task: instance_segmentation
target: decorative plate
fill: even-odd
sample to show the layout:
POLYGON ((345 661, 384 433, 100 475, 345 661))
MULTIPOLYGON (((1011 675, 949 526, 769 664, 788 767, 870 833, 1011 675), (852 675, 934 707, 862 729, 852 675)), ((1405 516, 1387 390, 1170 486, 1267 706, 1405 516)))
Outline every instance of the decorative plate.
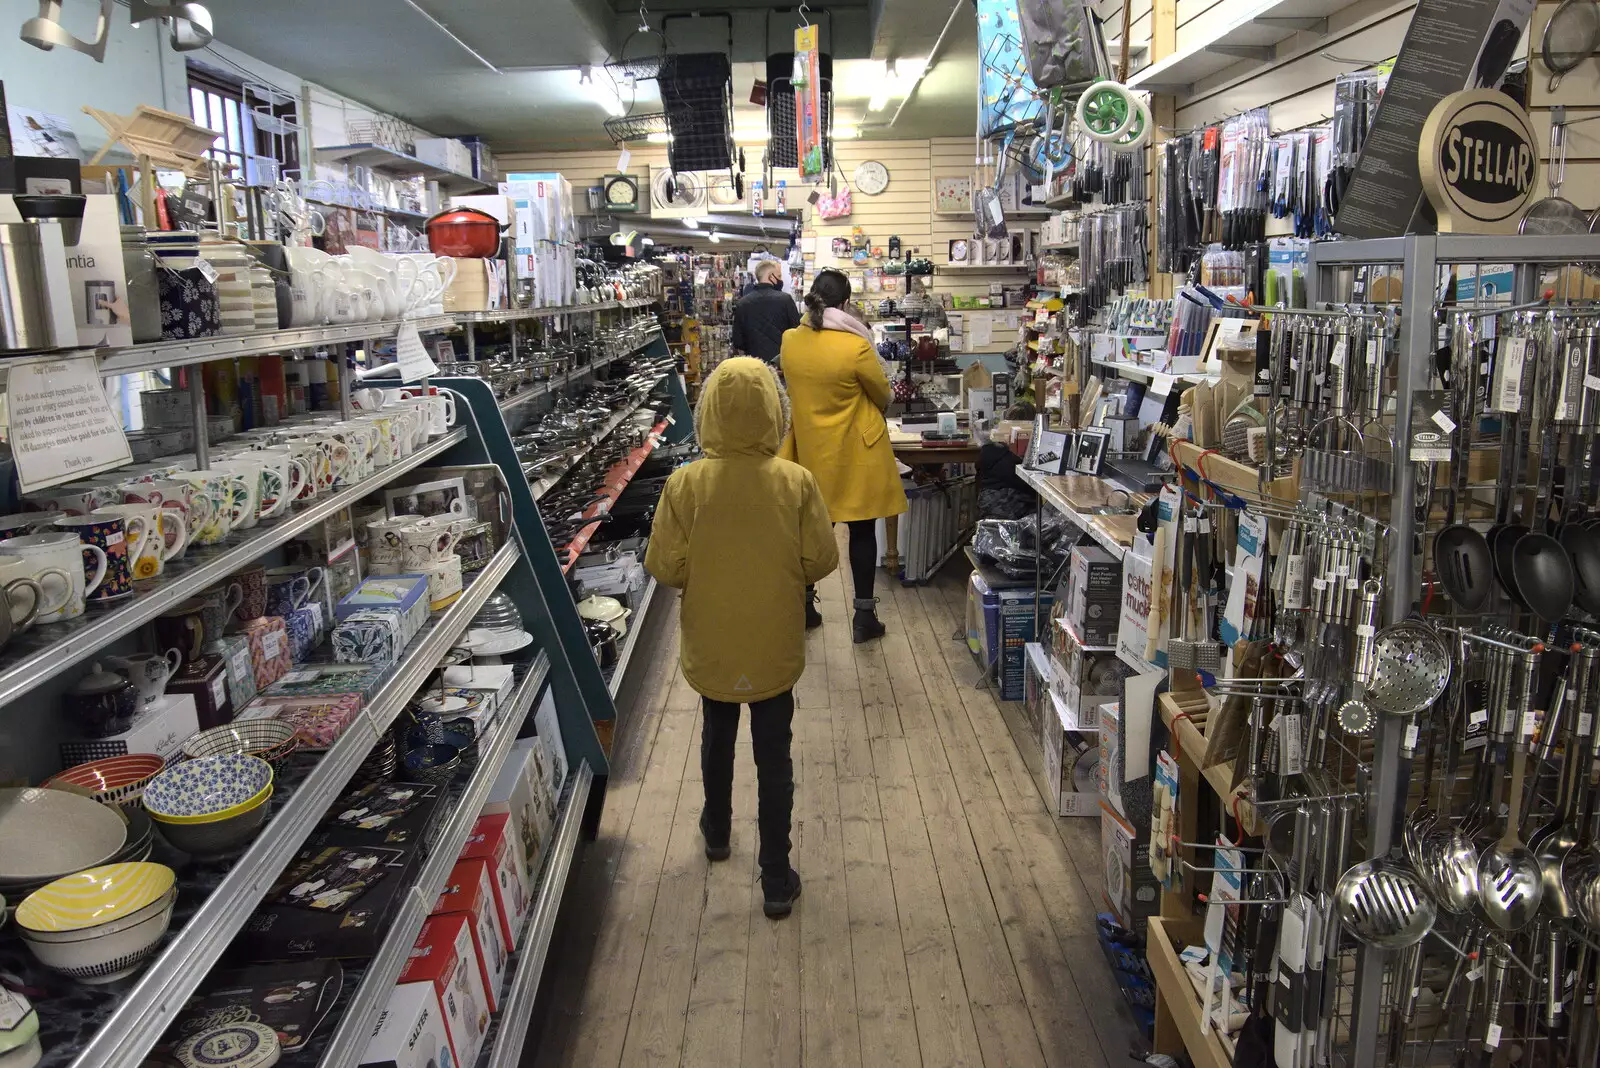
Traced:
POLYGON ((90 798, 60 790, 24 788, 20 789, 0 789, 0 885, 48 881, 101 864, 123 847, 128 829, 122 818, 110 808, 90 798))
POLYGON ((45 780, 41 786, 45 788, 79 787, 71 793, 86 790, 93 799, 104 804, 120 804, 138 798, 149 781, 165 768, 164 758, 154 754, 130 754, 87 762, 68 768, 45 780))
POLYGON ((469 630, 465 636, 457 642, 458 646, 467 649, 476 656, 495 656, 517 651, 531 644, 534 639, 530 632, 522 631, 508 633, 478 630, 469 630))
POLYGON ((175 872, 164 865, 149 863, 120 863, 96 867, 58 879, 30 895, 16 908, 15 919, 19 926, 33 930, 53 932, 72 931, 100 925, 132 914, 164 897, 175 885, 175 872))
POLYGON ((280 1048, 276 1032, 270 1027, 256 1022, 242 1021, 197 1034, 183 1041, 174 1052, 186 1068, 269 1068, 279 1060, 280 1048))
POLYGON ((187 761, 170 768, 154 779, 146 788, 143 800, 146 808, 158 819, 201 822, 221 819, 246 806, 272 785, 273 771, 269 763, 257 757, 244 754, 221 754, 187 761))
POLYGON ((441 715, 458 716, 472 712, 482 706, 484 692, 453 687, 445 690, 442 696, 436 691, 418 698, 414 702, 420 711, 441 715))

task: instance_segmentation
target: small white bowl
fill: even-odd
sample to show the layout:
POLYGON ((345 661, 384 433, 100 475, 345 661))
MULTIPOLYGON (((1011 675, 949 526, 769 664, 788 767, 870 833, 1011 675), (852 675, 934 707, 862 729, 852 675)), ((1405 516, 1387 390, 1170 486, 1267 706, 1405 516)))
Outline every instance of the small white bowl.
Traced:
POLYGON ((145 918, 141 923, 100 937, 66 943, 38 941, 19 929, 23 940, 33 954, 44 966, 68 975, 86 984, 104 984, 129 976, 140 969, 154 953, 170 924, 172 910, 170 902, 166 908, 145 918))
POLYGON ((85 941, 117 933, 139 925, 158 913, 171 911, 178 892, 175 886, 158 899, 125 916, 90 927, 65 931, 44 931, 24 927, 19 923, 16 928, 23 936, 32 941, 62 944, 85 941))

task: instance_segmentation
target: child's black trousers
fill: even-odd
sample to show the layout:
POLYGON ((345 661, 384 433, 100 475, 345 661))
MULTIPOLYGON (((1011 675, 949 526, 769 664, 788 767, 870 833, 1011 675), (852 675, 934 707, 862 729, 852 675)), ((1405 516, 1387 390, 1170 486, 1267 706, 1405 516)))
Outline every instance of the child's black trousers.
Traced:
MULTIPOLYGON (((794 704, 792 690, 751 704, 751 733, 754 762, 757 769, 759 861, 763 874, 786 875, 789 867, 791 817, 794 791, 791 745, 794 704)), ((740 715, 740 705, 704 698, 701 754, 705 800, 703 826, 708 843, 719 845, 728 842, 732 817, 731 802, 734 768, 734 750, 740 715)))

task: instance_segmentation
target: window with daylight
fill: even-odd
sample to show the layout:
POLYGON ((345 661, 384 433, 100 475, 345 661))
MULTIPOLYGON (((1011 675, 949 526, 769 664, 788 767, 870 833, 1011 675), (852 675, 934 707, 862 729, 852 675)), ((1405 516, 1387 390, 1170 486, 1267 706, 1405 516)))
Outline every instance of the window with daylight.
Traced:
POLYGON ((296 102, 292 96, 241 80, 231 80, 212 71, 191 65, 188 72, 192 119, 222 133, 207 155, 232 169, 232 175, 245 177, 251 185, 272 185, 282 173, 299 171, 296 102))

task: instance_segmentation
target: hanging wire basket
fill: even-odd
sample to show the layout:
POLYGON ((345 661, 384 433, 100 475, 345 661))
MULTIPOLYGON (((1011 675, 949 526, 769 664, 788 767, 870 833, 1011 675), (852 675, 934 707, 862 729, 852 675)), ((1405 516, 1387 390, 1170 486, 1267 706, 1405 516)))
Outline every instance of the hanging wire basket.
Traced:
POLYGON ((669 133, 669 124, 667 115, 663 112, 609 118, 602 124, 605 131, 615 145, 646 140, 650 135, 664 135, 669 133))
POLYGON ((664 34, 644 24, 628 36, 619 52, 620 59, 606 62, 605 69, 619 82, 634 82, 658 79, 666 62, 668 53, 668 42, 664 34), (655 53, 627 59, 627 52, 634 39, 642 36, 656 38, 659 42, 659 48, 655 53))

